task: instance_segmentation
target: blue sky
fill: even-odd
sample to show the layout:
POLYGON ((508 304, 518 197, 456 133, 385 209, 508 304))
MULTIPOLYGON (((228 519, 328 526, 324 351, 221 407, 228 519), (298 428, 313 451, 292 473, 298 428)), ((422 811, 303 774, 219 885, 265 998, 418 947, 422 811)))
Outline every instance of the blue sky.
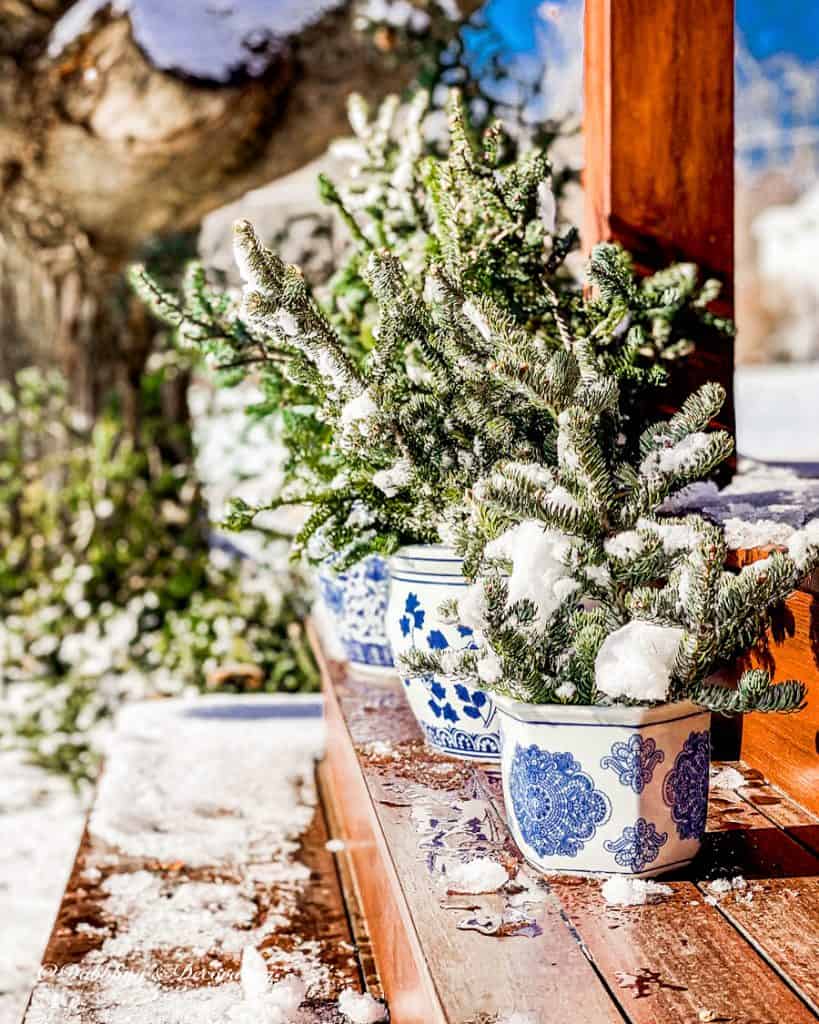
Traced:
MULTIPOLYGON (((737 24, 753 54, 760 59, 784 50, 808 61, 819 59, 819 2, 815 0, 787 0, 786 5, 779 0, 737 0, 737 24)), ((535 52, 536 46, 534 22, 539 0, 489 0, 485 12, 493 26, 503 34, 511 50, 523 53, 535 52)))

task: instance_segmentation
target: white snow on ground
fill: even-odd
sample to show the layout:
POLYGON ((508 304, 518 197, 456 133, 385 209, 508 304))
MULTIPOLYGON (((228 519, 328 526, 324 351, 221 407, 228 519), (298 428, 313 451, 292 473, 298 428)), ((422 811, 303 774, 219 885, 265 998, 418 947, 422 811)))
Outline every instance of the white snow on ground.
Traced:
POLYGON ((2 752, 0 759, 0 923, 0 1024, 19 1024, 71 868, 82 830, 84 809, 81 801, 63 780, 25 763, 21 755, 15 752, 2 752))
POLYGON ((790 462, 819 462, 819 362, 774 365, 740 366, 735 370, 735 393, 737 424, 737 449, 742 455, 759 460, 790 462))

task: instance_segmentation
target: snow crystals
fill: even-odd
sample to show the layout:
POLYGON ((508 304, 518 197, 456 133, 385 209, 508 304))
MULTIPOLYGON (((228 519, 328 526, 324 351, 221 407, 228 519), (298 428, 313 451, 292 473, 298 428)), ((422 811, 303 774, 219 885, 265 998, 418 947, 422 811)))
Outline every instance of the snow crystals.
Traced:
POLYGON ((652 452, 647 455, 641 464, 640 469, 642 473, 647 475, 668 474, 676 473, 689 469, 711 442, 714 435, 703 432, 694 432, 676 443, 652 452))
POLYGON ((339 423, 343 438, 348 440, 356 432, 363 437, 368 436, 370 428, 369 420, 377 413, 378 409, 369 391, 365 388, 360 394, 346 402, 341 411, 339 423))
POLYGON ((487 644, 483 648, 481 656, 477 664, 477 673, 479 678, 485 683, 490 685, 497 682, 501 679, 503 672, 502 661, 493 648, 487 644))
POLYGON ((607 636, 598 652, 595 663, 595 682, 598 689, 612 699, 625 698, 640 701, 661 701, 667 698, 672 669, 684 634, 681 628, 661 626, 650 622, 635 619, 607 636))
POLYGON ((445 885, 449 892, 469 894, 480 894, 496 892, 509 880, 508 872, 501 864, 489 857, 479 857, 470 861, 450 866, 444 878, 445 885))
POLYGON ((412 466, 409 460, 405 458, 400 458, 389 468, 376 472, 372 478, 372 483, 388 497, 393 497, 404 487, 408 485, 411 479, 412 466))
POLYGON ((340 1012, 353 1024, 378 1024, 386 1019, 387 1015, 385 1006, 376 1000, 368 993, 360 994, 350 989, 345 989, 338 998, 338 1005, 340 1012))
POLYGON ((670 886, 650 880, 645 880, 625 875, 615 875, 608 878, 601 886, 601 893, 606 903, 613 906, 637 906, 652 902, 666 895, 671 895, 673 891, 670 886))

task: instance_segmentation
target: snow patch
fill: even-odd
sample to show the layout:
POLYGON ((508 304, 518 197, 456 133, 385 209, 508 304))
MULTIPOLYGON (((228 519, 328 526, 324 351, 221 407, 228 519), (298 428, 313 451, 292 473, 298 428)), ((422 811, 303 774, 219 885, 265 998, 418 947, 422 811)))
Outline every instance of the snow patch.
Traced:
POLYGON ((673 891, 670 886, 650 880, 645 880, 624 875, 616 875, 608 878, 601 886, 601 892, 606 903, 615 906, 634 906, 646 904, 667 895, 671 895, 673 891))
POLYGON ((496 892, 509 880, 508 872, 501 864, 491 858, 479 857, 468 862, 459 864, 449 868, 445 877, 446 888, 451 892, 477 894, 496 892))
POLYGON ((711 787, 734 791, 746 785, 746 781, 740 772, 731 766, 726 766, 712 771, 710 781, 711 787))
POLYGON ((534 605, 537 626, 544 627, 564 599, 580 586, 568 571, 565 561, 571 549, 570 538, 561 532, 551 529, 544 529, 543 524, 536 520, 524 520, 488 544, 485 549, 485 558, 511 561, 512 571, 508 581, 508 602, 510 606, 522 600, 528 600, 534 605))
POLYGON ((361 994, 346 988, 339 996, 338 1005, 340 1011, 347 1019, 355 1024, 378 1024, 378 1022, 385 1021, 387 1016, 386 1008, 368 993, 361 994))

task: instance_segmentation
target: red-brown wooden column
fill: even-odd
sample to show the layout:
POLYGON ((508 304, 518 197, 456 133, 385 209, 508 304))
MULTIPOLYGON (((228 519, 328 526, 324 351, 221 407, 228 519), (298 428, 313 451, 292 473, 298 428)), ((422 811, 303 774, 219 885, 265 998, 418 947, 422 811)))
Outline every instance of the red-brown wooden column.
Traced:
MULTIPOLYGON (((674 260, 696 261, 705 276, 715 276, 725 283, 718 313, 732 313, 734 236, 733 229, 733 124, 734 4, 730 0, 586 0, 585 31, 585 248, 601 240, 618 240, 632 253, 639 268, 649 271, 674 260)), ((733 347, 719 338, 698 338, 698 349, 687 371, 675 382, 674 391, 711 379, 721 381, 730 397, 720 422, 733 430, 733 347)))

